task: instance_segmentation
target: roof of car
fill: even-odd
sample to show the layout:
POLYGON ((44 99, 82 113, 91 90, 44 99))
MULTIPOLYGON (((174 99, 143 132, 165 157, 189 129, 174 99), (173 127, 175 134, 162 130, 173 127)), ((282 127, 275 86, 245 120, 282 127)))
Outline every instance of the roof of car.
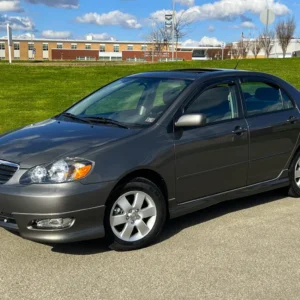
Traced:
POLYGON ((194 80, 205 76, 206 75, 210 75, 214 74, 223 75, 228 74, 245 72, 246 71, 231 69, 222 69, 204 68, 198 69, 194 68, 196 69, 180 69, 170 70, 154 71, 135 74, 134 74, 129 77, 149 77, 158 78, 158 77, 162 78, 183 79, 189 79, 194 80))

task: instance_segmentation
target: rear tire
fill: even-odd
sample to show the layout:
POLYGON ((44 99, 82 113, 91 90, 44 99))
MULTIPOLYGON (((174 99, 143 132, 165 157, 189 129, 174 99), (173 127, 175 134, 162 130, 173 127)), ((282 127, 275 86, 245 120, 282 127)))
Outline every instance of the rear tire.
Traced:
POLYGON ((161 232, 165 223, 167 213, 166 202, 162 193, 158 187, 152 182, 144 178, 136 178, 122 186, 118 187, 113 193, 108 201, 106 209, 104 222, 106 233, 106 237, 109 243, 109 247, 114 250, 121 251, 136 250, 147 246, 153 243, 157 238, 161 232))
POLYGON ((300 151, 298 152, 297 152, 292 161, 289 171, 290 185, 288 193, 291 197, 299 198, 300 196, 300 151))

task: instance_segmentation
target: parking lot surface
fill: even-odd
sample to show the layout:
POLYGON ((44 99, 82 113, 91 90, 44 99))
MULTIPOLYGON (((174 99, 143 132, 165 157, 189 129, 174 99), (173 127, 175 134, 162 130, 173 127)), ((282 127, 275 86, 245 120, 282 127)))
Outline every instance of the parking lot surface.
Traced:
POLYGON ((10 299, 167 299, 300 299, 300 199, 287 198, 285 189, 259 195, 227 202, 168 222, 163 234, 158 243, 148 248, 131 252, 116 252, 108 250, 103 240, 64 245, 45 245, 25 240, 0 228, 0 300, 10 299))

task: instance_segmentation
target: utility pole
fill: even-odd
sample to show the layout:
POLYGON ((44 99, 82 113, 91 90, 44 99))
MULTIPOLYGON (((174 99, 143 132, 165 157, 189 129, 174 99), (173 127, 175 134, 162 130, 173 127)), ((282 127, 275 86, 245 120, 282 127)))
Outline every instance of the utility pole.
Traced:
POLYGON ((175 28, 175 0, 172 0, 173 7, 172 22, 172 61, 174 61, 174 44, 175 28))
POLYGON ((11 65, 12 61, 12 52, 11 54, 12 50, 12 29, 8 23, 7 26, 7 34, 8 46, 9 62, 11 65))

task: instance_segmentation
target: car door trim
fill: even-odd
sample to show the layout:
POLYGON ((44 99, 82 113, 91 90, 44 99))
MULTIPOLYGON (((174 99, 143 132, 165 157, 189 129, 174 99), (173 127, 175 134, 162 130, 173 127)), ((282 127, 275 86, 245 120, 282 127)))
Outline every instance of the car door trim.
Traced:
POLYGON ((228 191, 223 192, 216 194, 207 196, 182 203, 179 203, 170 208, 170 218, 175 218, 207 207, 226 201, 249 196, 283 187, 288 186, 289 184, 289 169, 285 169, 280 172, 279 176, 274 179, 246 186, 228 191))

